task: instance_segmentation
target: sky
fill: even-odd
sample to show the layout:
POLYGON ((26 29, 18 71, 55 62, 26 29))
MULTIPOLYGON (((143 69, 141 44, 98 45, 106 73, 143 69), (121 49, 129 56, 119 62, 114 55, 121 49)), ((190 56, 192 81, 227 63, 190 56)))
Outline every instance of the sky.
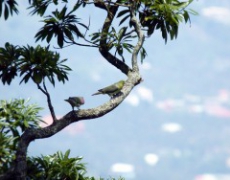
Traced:
MULTIPOLYGON (((92 127, 101 127, 105 128, 116 126, 109 119, 120 113, 126 113, 121 110, 128 106, 132 111, 143 113, 147 106, 159 112, 166 113, 186 113, 190 115, 204 115, 208 117, 214 117, 226 121, 230 121, 230 85, 225 84, 230 77, 230 38, 229 34, 230 24, 230 2, 227 0, 215 1, 217 0, 196 0, 190 7, 198 12, 198 16, 191 16, 191 24, 181 25, 178 38, 165 44, 158 31, 152 37, 147 39, 145 43, 145 47, 148 55, 142 65, 140 62, 140 69, 144 82, 137 86, 133 91, 126 99, 123 104, 108 116, 102 117, 100 121, 80 122, 72 125, 66 128, 60 133, 48 140, 39 140, 32 144, 29 149, 29 153, 32 155, 48 154, 53 153, 60 149, 63 150, 70 148, 76 151, 78 150, 72 146, 75 142, 84 143, 79 140, 82 134, 90 141, 91 133, 96 130, 92 127), (65 141, 60 145, 59 139, 65 138, 70 139, 65 141)), ((61 58, 68 58, 67 64, 73 69, 69 77, 69 82, 62 84, 58 84, 54 87, 48 86, 58 118, 67 113, 72 108, 62 100, 71 96, 80 95, 85 97, 86 103, 81 107, 85 109, 95 107, 108 100, 107 96, 93 97, 90 95, 102 87, 121 79, 127 78, 115 68, 108 65, 96 50, 80 47, 71 47, 61 50, 56 50, 61 53, 61 58)), ((28 9, 26 12, 26 2, 20 2, 20 15, 11 17, 6 21, 1 18, 0 21, 1 26, 0 31, 0 46, 2 46, 7 42, 20 45, 32 45, 39 44, 46 45, 46 42, 41 42, 35 43, 34 36, 40 28, 42 24, 39 18, 34 16, 30 17, 28 9)), ((18 86, 20 80, 16 79, 11 86, 5 85, 0 85, 0 99, 23 98, 31 97, 31 102, 35 102, 45 108, 42 112, 43 119, 49 123, 51 120, 47 106, 42 93, 37 90, 35 85, 31 82, 18 86)), ((169 120, 161 123, 159 128, 163 133, 172 134, 183 132, 186 128, 180 123, 169 120)), ((80 11, 79 15, 86 23, 91 17, 91 24, 93 29, 98 29, 103 20, 100 18, 93 19, 93 18, 105 15, 93 9, 89 9, 84 17, 80 11)), ((135 168, 132 164, 124 162, 114 162, 110 167, 111 172, 120 172, 120 169, 129 172, 134 172, 135 168)), ((155 152, 149 152, 142 156, 144 161, 152 167, 161 162, 160 155, 155 152)), ((195 180, 211 180, 216 177, 210 174, 196 176, 195 180)), ((180 151, 175 151, 175 156, 180 156, 180 151)), ((130 179, 135 178, 135 174, 130 173, 130 179)), ((55 46, 55 41, 52 41, 52 45, 55 46)), ((126 117, 130 117, 127 112, 126 117)), ((91 159, 86 157, 86 161, 91 159)), ((80 153, 85 154, 81 150, 80 153)))

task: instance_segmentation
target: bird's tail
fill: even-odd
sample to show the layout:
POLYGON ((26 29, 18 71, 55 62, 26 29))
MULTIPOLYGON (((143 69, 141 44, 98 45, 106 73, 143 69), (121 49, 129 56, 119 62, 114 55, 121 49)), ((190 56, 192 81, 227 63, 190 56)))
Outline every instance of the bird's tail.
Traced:
POLYGON ((97 92, 93 94, 92 95, 92 96, 102 94, 101 92, 97 92))

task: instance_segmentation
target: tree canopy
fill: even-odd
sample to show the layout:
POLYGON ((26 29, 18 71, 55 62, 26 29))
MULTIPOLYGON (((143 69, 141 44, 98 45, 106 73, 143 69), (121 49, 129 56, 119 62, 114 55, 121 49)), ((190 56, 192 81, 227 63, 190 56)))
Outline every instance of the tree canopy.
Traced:
MULTIPOLYGON (((1 150, 5 156, 15 154, 14 163, 5 165, 9 170, 0 177, 2 179, 9 179, 13 177, 16 179, 26 179, 27 175, 27 163, 26 159, 27 149, 31 141, 49 137, 57 133, 70 124, 78 121, 98 118, 108 113, 114 109, 127 97, 134 87, 143 80, 139 71, 139 64, 143 62, 147 54, 144 45, 146 37, 151 37, 155 31, 159 30, 165 43, 170 39, 177 39, 180 22, 190 23, 190 14, 196 14, 193 10, 187 8, 193 0, 182 1, 176 0, 78 0, 74 1, 74 5, 70 7, 71 2, 67 0, 28 0, 28 11, 32 16, 36 15, 40 17, 43 25, 34 36, 36 42, 46 41, 48 46, 42 47, 40 44, 34 47, 29 45, 20 46, 5 42, 5 46, 0 48, 0 78, 3 84, 10 85, 17 75, 20 79, 20 83, 26 83, 30 80, 36 84, 38 89, 43 92, 47 99, 47 103, 53 120, 52 124, 43 128, 39 127, 38 123, 41 119, 38 114, 41 109, 35 105, 25 106, 25 100, 18 100, 11 103, 3 102, 0 108, 1 132, 5 137, 13 134, 17 141, 14 139, 1 138, 5 141, 9 141, 8 145, 15 146, 15 152, 1 150), (47 81, 54 86, 58 82, 65 83, 68 79, 68 72, 72 70, 65 63, 68 59, 60 59, 60 55, 52 48, 50 48, 50 43, 52 39, 56 40, 58 48, 68 48, 68 46, 83 46, 86 48, 97 48, 99 52, 109 64, 115 67, 128 77, 119 94, 105 103, 97 107, 89 109, 82 109, 69 112, 61 118, 57 119, 49 93, 46 87, 47 81), (87 22, 81 20, 78 16, 79 9, 95 8, 105 12, 104 21, 95 33, 91 28, 91 21, 97 20, 89 18, 87 22), (131 53, 131 59, 125 58, 125 53, 131 53), (10 124, 16 124, 20 127, 20 131, 10 124), (12 108, 8 106, 14 104, 12 108), (6 131, 5 127, 9 127, 6 131)), ((0 17, 6 20, 20 13, 18 9, 18 1, 14 0, 3 0, 0 4, 0 17)))

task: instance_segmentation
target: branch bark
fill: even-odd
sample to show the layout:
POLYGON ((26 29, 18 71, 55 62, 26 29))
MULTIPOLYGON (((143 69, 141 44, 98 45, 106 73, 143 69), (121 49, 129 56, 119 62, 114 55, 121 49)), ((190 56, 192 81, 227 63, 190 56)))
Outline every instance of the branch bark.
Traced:
POLYGON ((136 2, 134 1, 130 8, 131 19, 131 23, 132 23, 136 32, 138 36, 138 41, 136 45, 133 50, 132 57, 132 70, 135 71, 139 71, 137 59, 138 54, 143 45, 144 40, 145 38, 143 33, 141 29, 141 26, 135 15, 136 2))
POLYGON ((104 22, 102 29, 102 33, 100 42, 100 46, 99 51, 104 58, 110 63, 117 68, 123 73, 126 75, 128 75, 128 73, 130 70, 129 66, 126 64, 121 60, 111 54, 108 50, 107 39, 107 35, 108 33, 114 18, 119 7, 119 6, 114 5, 110 6, 101 1, 99 1, 100 3, 94 5, 100 6, 99 7, 104 9, 107 10, 107 16, 104 22))

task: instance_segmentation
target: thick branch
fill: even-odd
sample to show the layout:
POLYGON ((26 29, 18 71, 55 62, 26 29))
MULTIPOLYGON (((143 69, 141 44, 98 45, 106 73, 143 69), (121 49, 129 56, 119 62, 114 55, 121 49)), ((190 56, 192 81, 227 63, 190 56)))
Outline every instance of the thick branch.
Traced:
MULTIPOLYGON (((108 49, 107 40, 107 35, 110 27, 112 23, 118 9, 118 6, 111 6, 107 5, 103 2, 101 1, 97 1, 101 3, 98 3, 97 6, 99 6, 99 7, 107 10, 107 16, 104 22, 102 29, 100 44, 100 46, 99 50, 102 55, 107 61, 120 70, 125 74, 128 75, 128 73, 130 70, 130 68, 122 61, 116 57, 111 54, 108 49)), ((95 5, 96 7, 96 4, 95 5)))

